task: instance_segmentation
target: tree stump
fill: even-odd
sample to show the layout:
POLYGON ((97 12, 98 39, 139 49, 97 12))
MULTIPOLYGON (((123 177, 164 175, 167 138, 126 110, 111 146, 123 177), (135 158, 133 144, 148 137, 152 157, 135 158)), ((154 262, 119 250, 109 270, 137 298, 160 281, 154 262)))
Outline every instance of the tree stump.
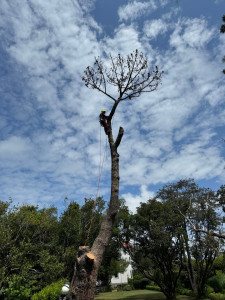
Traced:
POLYGON ((77 300, 90 300, 94 299, 94 294, 95 286, 93 286, 92 273, 94 269, 95 262, 95 258, 93 254, 91 252, 89 247, 87 246, 80 246, 79 249, 78 253, 78 257, 75 264, 76 272, 73 272, 76 274, 72 281, 72 299, 77 300))

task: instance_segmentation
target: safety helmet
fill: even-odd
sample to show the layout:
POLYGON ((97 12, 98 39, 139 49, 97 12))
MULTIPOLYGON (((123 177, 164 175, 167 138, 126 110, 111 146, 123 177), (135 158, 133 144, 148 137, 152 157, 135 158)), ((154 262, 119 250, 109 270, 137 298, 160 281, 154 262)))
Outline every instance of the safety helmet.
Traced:
POLYGON ((107 112, 105 110, 101 110, 101 112, 107 112))
POLYGON ((64 284, 64 286, 62 288, 61 293, 65 295, 68 294, 69 290, 69 284, 68 283, 64 284))

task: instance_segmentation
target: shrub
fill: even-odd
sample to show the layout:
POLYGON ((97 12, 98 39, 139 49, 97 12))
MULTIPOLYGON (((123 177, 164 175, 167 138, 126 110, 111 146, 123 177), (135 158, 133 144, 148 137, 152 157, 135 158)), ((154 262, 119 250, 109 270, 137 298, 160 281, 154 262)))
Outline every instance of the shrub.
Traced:
POLYGON ((192 290, 187 289, 183 287, 180 287, 176 289, 176 293, 182 295, 192 296, 193 292, 192 290))
POLYGON ((213 263, 213 268, 214 270, 218 270, 224 272, 225 272, 225 256, 223 255, 220 256, 215 258, 214 262, 213 263))
POLYGON ((51 284, 47 286, 37 293, 34 294, 31 298, 31 300, 54 300, 60 295, 62 287, 64 284, 66 280, 64 279, 62 279, 58 281, 51 284))
POLYGON ((156 286, 151 286, 149 285, 145 287, 147 288, 145 289, 149 290, 160 291, 161 290, 160 287, 156 286))
POLYGON ((210 300, 225 300, 225 294, 219 293, 210 293, 212 294, 208 294, 210 295, 208 296, 210 300))
POLYGON ((31 296, 34 289, 34 286, 36 282, 35 280, 26 281, 24 277, 21 275, 13 274, 7 278, 6 283, 7 287, 6 287, 1 290, 1 294, 2 294, 9 300, 16 300, 14 299, 21 300, 25 300, 30 299, 30 295, 31 296))
POLYGON ((208 297, 212 292, 213 294, 214 290, 211 286, 206 285, 205 288, 205 296, 208 297))
POLYGON ((132 289, 132 287, 130 285, 126 285, 123 287, 123 291, 131 291, 132 289))
POLYGON ((208 282, 208 285, 212 287, 216 293, 222 292, 225 287, 225 274, 218 274, 208 279, 207 284, 208 282))
POLYGON ((151 284, 150 280, 147 278, 143 277, 143 275, 138 272, 134 272, 133 277, 132 279, 128 279, 128 284, 132 286, 134 290, 135 289, 145 289, 147 285, 151 284))
POLYGON ((148 284, 149 284, 149 280, 147 278, 143 278, 139 280, 133 280, 133 283, 134 289, 145 289, 148 284))

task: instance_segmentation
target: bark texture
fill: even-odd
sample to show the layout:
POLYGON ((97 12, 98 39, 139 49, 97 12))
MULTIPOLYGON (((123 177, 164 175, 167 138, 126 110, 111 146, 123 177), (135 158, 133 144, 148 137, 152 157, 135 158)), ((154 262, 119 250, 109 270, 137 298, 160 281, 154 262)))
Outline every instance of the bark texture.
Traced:
POLYGON ((74 275, 72 281, 72 290, 71 295, 73 300, 93 300, 94 296, 98 272, 100 266, 102 261, 105 250, 110 240, 112 232, 113 224, 117 213, 119 200, 119 155, 117 149, 121 141, 124 131, 122 127, 120 127, 116 142, 114 142, 111 125, 111 120, 119 101, 115 102, 107 122, 108 139, 110 147, 111 155, 111 194, 109 206, 108 210, 104 214, 102 223, 100 229, 99 233, 93 244, 91 249, 88 247, 80 246, 78 256, 75 266, 74 275))

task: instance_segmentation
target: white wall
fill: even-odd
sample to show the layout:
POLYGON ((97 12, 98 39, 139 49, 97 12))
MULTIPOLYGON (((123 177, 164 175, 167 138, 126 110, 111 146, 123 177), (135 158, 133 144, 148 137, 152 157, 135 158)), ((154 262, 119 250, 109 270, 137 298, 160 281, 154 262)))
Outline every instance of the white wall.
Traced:
MULTIPOLYGON (((111 285, 113 286, 123 284, 128 284, 128 278, 132 278, 133 277, 132 272, 132 268, 131 263, 130 263, 126 269, 124 273, 118 273, 117 277, 115 276, 112 277, 111 281, 111 285)), ((129 255, 122 252, 121 258, 124 259, 125 259, 130 262, 131 262, 131 260, 129 255)))

